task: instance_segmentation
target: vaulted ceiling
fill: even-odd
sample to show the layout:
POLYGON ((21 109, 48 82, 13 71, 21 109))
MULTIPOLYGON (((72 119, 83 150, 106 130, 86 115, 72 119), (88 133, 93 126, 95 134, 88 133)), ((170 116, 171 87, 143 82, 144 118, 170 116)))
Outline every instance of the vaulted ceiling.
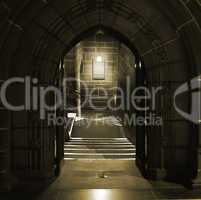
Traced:
MULTIPOLYGON (((0 79, 5 80, 8 76, 18 75, 22 76, 28 74, 38 77, 46 81, 50 81, 54 74, 60 58, 80 40, 88 34, 101 28, 106 30, 126 43, 136 53, 142 58, 148 70, 164 66, 172 67, 172 72, 175 68, 180 71, 184 70, 187 73, 184 79, 188 76, 193 76, 201 71, 201 0, 55 0, 4 0, 0 2, 0 14, 1 18, 0 23, 0 79)), ((170 77, 174 80, 174 75, 170 77)))

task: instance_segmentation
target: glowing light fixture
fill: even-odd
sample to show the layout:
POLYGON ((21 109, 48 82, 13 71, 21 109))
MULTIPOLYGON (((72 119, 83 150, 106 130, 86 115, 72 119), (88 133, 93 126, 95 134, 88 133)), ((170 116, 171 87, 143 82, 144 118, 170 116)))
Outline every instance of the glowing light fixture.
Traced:
POLYGON ((140 70, 142 68, 142 64, 140 60, 139 65, 140 70))
POLYGON ((103 62, 103 60, 102 56, 97 56, 96 59, 96 61, 100 63, 101 62, 103 62))

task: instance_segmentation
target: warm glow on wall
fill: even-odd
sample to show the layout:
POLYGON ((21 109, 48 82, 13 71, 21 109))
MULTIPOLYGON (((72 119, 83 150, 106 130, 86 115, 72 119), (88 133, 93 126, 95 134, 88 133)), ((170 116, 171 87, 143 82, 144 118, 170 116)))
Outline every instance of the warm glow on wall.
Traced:
POLYGON ((96 59, 97 62, 103 62, 103 60, 102 56, 97 56, 96 59))

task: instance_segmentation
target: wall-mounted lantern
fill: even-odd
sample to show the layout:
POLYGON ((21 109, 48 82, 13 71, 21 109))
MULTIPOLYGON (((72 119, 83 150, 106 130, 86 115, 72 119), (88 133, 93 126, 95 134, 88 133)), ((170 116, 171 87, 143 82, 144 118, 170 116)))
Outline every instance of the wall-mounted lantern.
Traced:
POLYGON ((105 62, 103 57, 99 55, 94 59, 93 60, 92 75, 93 80, 105 80, 105 62))

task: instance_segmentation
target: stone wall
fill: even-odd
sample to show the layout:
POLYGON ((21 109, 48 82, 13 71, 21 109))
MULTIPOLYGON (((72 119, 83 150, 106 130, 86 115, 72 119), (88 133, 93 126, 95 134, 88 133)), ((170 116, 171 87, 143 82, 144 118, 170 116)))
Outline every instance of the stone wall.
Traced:
MULTIPOLYGON (((82 41, 73 48, 66 56, 64 61, 66 70, 65 77, 76 77, 81 80, 80 92, 81 96, 82 102, 81 102, 83 110, 87 109, 91 110, 94 105, 97 111, 108 110, 107 102, 109 99, 113 99, 111 104, 113 108, 118 105, 118 100, 116 87, 119 87, 126 91, 126 84, 132 90, 135 85, 135 58, 132 52, 124 45, 119 42, 115 39, 109 36, 105 35, 99 36, 95 35, 82 41), (98 80, 93 78, 93 66, 96 62, 98 56, 102 57, 105 69, 105 80, 98 80), (80 71, 80 75, 76 75, 76 71, 80 71)), ((67 93, 71 95, 72 97, 72 91, 67 93)), ((76 89, 79 91, 79 88, 76 89)))
POLYGON ((86 94, 86 91, 82 86, 81 91, 82 101, 89 99, 85 105, 84 104, 84 109, 90 109, 94 106, 102 111, 102 108, 107 107, 107 99, 112 98, 116 95, 116 91, 111 88, 117 87, 118 71, 118 62, 119 46, 119 42, 112 38, 108 36, 102 35, 101 39, 97 39, 96 36, 88 38, 80 43, 80 48, 82 49, 81 53, 82 53, 81 57, 82 61, 81 65, 81 75, 80 77, 83 84, 80 84, 88 88, 88 94, 86 94), (97 56, 101 56, 103 60, 103 64, 105 68, 105 80, 98 80, 94 79, 93 74, 93 67, 96 63, 97 56))

